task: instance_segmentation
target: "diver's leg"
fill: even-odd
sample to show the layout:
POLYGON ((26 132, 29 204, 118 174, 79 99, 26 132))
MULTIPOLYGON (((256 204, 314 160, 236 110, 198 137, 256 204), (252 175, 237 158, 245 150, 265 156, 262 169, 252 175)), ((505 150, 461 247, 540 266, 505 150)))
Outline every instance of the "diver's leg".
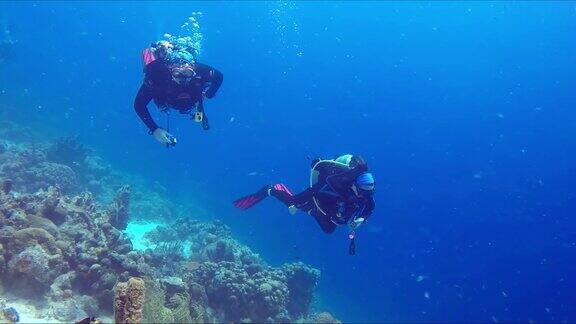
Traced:
POLYGON ((293 197, 292 204, 298 206, 305 205, 311 202, 312 202, 313 196, 314 196, 314 192, 313 188, 310 187, 308 188, 302 192, 294 196, 293 197))
POLYGON ((336 228, 336 224, 335 224, 330 220, 328 216, 322 213, 316 208, 314 208, 314 209, 310 211, 310 215, 312 215, 315 219, 321 228, 326 234, 330 234, 334 232, 336 228))
POLYGON ((272 186, 269 190, 269 195, 274 197, 284 204, 288 207, 294 204, 292 202, 294 197, 295 196, 290 195, 287 191, 277 189, 273 187, 272 186))
POLYGON ((311 188, 309 188, 300 193, 294 196, 290 191, 285 185, 281 184, 277 184, 272 186, 269 192, 270 195, 275 197, 287 206, 291 214, 296 214, 298 210, 306 212, 309 212, 314 206, 313 198, 314 194, 314 190, 311 188))

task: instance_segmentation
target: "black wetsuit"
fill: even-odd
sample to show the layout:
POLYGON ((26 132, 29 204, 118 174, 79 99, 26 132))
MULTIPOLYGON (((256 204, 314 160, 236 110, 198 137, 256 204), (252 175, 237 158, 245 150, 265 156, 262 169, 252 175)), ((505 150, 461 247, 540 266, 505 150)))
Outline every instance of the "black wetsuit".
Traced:
POLYGON ((367 171, 367 167, 364 165, 352 168, 343 167, 343 166, 331 163, 320 164, 316 170, 319 172, 318 181, 315 185, 293 196, 284 191, 272 188, 270 194, 281 201, 288 207, 293 205, 299 209, 308 213, 314 217, 324 232, 329 233, 333 233, 337 225, 347 224, 351 217, 355 216, 367 219, 371 214, 375 208, 375 204, 372 193, 361 191, 357 193, 352 188, 355 182, 356 177, 363 172, 367 171), (314 200, 314 197, 322 209, 320 210, 314 200))
MULTIPOLYGON (((222 73, 210 66, 198 63, 194 65, 195 76, 191 78, 190 82, 180 84, 173 80, 169 67, 162 60, 156 60, 145 67, 145 79, 137 94, 134 104, 135 111, 152 133, 158 126, 151 117, 147 105, 153 99, 155 104, 163 110, 168 108, 172 108, 184 113, 190 112, 193 108, 197 107, 198 111, 203 112, 203 93, 206 98, 211 98, 215 95, 222 83, 223 79, 222 73)), ((203 125, 206 130, 208 127, 207 119, 204 115, 203 125)))

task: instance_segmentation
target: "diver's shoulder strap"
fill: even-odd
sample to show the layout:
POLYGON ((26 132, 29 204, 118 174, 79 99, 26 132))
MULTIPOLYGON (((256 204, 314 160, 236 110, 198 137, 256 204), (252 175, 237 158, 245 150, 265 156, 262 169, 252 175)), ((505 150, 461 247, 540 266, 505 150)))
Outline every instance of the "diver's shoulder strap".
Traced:
POLYGON ((318 169, 320 165, 324 164, 328 164, 343 168, 347 168, 350 167, 346 164, 335 160, 319 160, 319 161, 315 163, 313 167, 311 168, 310 181, 310 185, 311 187, 315 185, 318 181, 319 172, 318 169))

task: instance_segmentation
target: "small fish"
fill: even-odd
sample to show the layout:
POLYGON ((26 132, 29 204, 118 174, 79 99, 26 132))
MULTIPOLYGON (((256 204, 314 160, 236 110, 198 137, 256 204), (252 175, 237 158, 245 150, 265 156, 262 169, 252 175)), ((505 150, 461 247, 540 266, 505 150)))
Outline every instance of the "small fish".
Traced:
POLYGON ((424 295, 425 298, 428 299, 430 298, 430 296, 428 292, 425 292, 424 295))
POLYGON ((417 282, 421 282, 427 278, 427 276, 422 275, 418 275, 420 276, 417 276, 416 280, 417 282))
POLYGON ((75 322, 75 324, 98 324, 101 322, 95 317, 87 317, 79 321, 75 322))
POLYGON ((18 311, 13 307, 7 307, 9 308, 5 308, 2 312, 3 318, 9 321, 7 322, 15 323, 20 321, 20 319, 18 311))
POLYGON ((247 174, 249 176, 254 176, 259 175, 257 174, 259 173, 254 171, 247 174))
POLYGON ((235 118, 236 117, 232 117, 229 119, 229 123, 230 123, 234 122, 235 118))

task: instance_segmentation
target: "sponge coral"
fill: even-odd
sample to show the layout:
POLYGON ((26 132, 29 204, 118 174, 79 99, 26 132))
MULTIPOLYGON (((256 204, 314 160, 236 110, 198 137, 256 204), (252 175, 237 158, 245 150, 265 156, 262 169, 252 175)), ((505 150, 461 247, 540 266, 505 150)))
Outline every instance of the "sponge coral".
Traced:
POLYGON ((131 277, 127 283, 119 283, 116 288, 114 304, 115 322, 118 323, 142 323, 142 309, 144 305, 145 297, 145 291, 146 291, 144 279, 131 277))

